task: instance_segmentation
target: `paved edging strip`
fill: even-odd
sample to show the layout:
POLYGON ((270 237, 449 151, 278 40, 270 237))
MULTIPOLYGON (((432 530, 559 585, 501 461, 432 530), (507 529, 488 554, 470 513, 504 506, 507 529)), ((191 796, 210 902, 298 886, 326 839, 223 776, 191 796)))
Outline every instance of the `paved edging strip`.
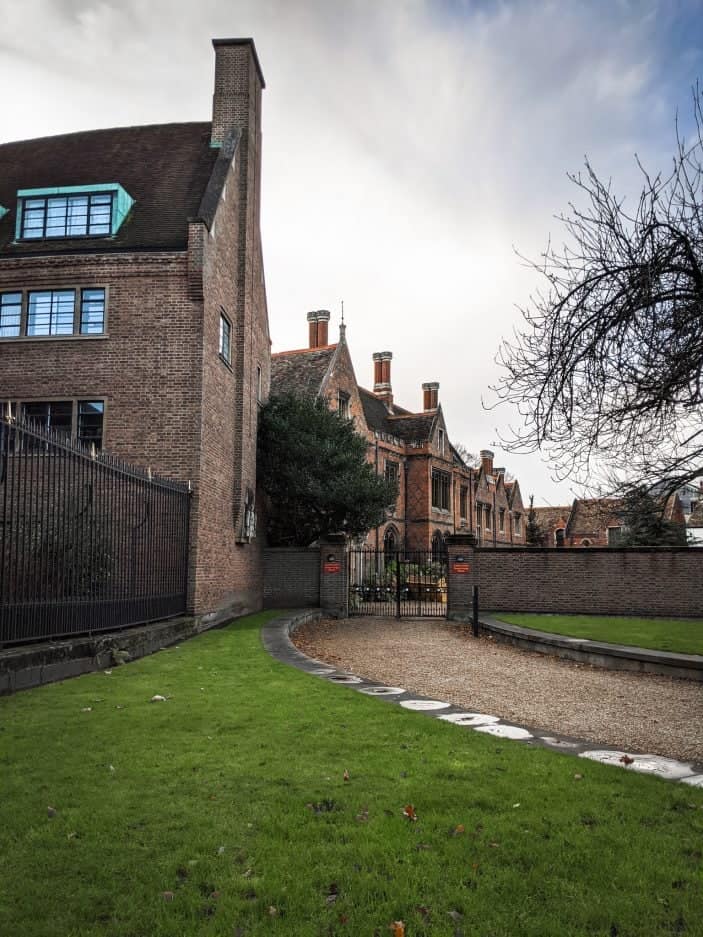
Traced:
POLYGON ((605 745, 596 745, 592 742, 548 732, 537 728, 514 724, 495 715, 472 712, 444 701, 426 698, 400 687, 389 687, 309 657, 293 645, 290 635, 300 626, 323 617, 321 609, 302 609, 283 614, 267 623, 261 630, 262 644, 274 658, 309 674, 400 706, 455 725, 504 739, 511 739, 533 747, 543 747, 637 772, 653 774, 663 779, 679 781, 697 787, 703 787, 703 766, 690 762, 683 762, 657 755, 624 752, 605 745))
POLYGON ((479 617, 482 631, 493 636, 496 640, 525 649, 610 669, 649 673, 703 682, 703 656, 683 654, 608 643, 550 633, 511 624, 483 614, 479 617))

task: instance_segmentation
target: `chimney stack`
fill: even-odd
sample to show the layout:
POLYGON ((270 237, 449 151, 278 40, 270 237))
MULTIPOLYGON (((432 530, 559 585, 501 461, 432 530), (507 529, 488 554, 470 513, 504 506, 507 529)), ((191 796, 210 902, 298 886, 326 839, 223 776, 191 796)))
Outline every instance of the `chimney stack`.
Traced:
POLYGON ((423 407, 424 411, 434 410, 438 408, 438 397, 439 383, 437 382, 422 383, 423 397, 423 407))
POLYGON ((326 310, 316 310, 307 313, 307 320, 309 324, 309 349, 324 347, 328 345, 328 325, 330 318, 330 312, 326 310))
POLYGON ((216 148, 222 145, 229 132, 236 129, 258 133, 258 116, 260 112, 261 90, 265 87, 265 83, 253 40, 249 38, 213 39, 215 54, 215 77, 213 99, 213 113, 211 137, 211 145, 216 148))
POLYGON ((480 455, 482 467, 486 475, 494 475, 493 464, 494 453, 490 450, 485 449, 480 451, 480 455))
POLYGON ((378 398, 384 402, 389 410, 392 408, 393 401, 393 397, 391 381, 391 367, 392 353, 389 351, 378 352, 373 354, 374 368, 374 393, 378 398))

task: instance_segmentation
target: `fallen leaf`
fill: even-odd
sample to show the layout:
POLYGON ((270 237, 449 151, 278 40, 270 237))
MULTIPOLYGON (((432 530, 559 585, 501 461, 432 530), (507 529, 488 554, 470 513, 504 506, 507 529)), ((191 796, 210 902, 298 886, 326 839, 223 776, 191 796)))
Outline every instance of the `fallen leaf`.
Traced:
POLYGON ((112 674, 112 670, 105 670, 104 673, 106 675, 110 675, 112 674))
POLYGON ((108 766, 108 770, 111 772, 115 772, 115 767, 111 764, 109 765, 108 766))
POLYGON ((497 848, 500 846, 499 842, 494 841, 489 843, 489 846, 493 848, 497 848))
POLYGON ((345 769, 343 775, 343 779, 345 782, 349 782, 350 778, 349 771, 345 769))
POLYGON ((268 914, 272 917, 276 917, 279 913, 278 909, 274 906, 269 906, 268 910, 268 914))
POLYGON ((430 913, 429 908, 423 905, 416 907, 416 911, 424 918, 428 917, 430 913))
POLYGON ((162 894, 163 899, 168 902, 172 902, 173 901, 175 896, 173 892, 171 891, 163 891, 162 894))
POLYGON ((338 919, 340 924, 345 925, 347 924, 349 919, 348 915, 344 914, 340 914, 338 919))
POLYGON ((226 846, 222 845, 217 849, 217 854, 220 855, 224 854, 226 850, 226 846))
POLYGON ((49 818, 54 818, 57 814, 57 810, 53 807, 48 805, 47 810, 47 814, 49 818))
POLYGON ((415 823, 418 819, 413 805, 408 803, 403 810, 403 815, 410 821, 415 823))
POLYGON ((431 845, 423 843, 420 843, 415 846, 416 851, 426 851, 432 849, 431 845))
POLYGON ((80 838, 78 832, 74 831, 67 833, 67 839, 69 839, 80 838))
POLYGON ((454 837, 465 833, 465 827, 463 824, 459 824, 450 831, 450 835, 454 837))
POLYGON ((629 765, 633 763, 634 763, 634 759, 630 757, 626 754, 624 754, 624 755, 620 757, 619 761, 625 765, 629 765))
POLYGON ((217 900, 220 896, 220 892, 219 890, 215 890, 209 895, 210 899, 215 900, 217 900))
POLYGON ((92 712, 92 707, 83 707, 82 709, 81 707, 81 712, 85 713, 92 712))
POLYGON ((575 781, 576 780, 581 780, 583 777, 583 775, 579 773, 577 773, 573 775, 575 781))
POLYGON ((389 924, 389 929, 392 933, 392 937, 405 937, 405 927, 404 922, 400 921, 396 921, 389 924))
POLYGON ((356 820, 359 822, 367 822, 369 818, 369 809, 367 805, 362 808, 360 813, 356 815, 356 820))
POLYGON ((162 696, 164 695, 155 694, 150 700, 150 702, 159 702, 166 701, 166 697, 162 696))
POLYGON ((456 923, 463 919, 463 914, 455 910, 451 910, 447 912, 447 913, 450 918, 456 923))

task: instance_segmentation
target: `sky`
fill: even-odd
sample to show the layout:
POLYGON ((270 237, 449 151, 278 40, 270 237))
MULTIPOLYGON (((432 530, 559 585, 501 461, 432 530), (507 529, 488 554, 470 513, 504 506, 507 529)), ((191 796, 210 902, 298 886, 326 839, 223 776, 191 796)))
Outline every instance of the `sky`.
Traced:
POLYGON ((330 340, 336 340, 342 301, 358 383, 373 385, 372 352, 393 351, 392 380, 396 403, 414 411, 422 408, 421 383, 436 380, 450 438, 473 452, 490 447, 536 504, 567 504, 582 490, 553 478, 547 456, 508 453, 501 444, 520 417, 506 406, 491 407, 500 371, 495 359, 501 340, 511 336, 538 281, 520 256, 537 259, 549 239, 561 244, 562 231, 556 217, 577 194, 566 173, 582 169, 586 155, 601 177, 612 178, 615 189, 632 199, 639 187, 635 153, 649 169, 667 169, 673 152, 675 115, 685 133, 691 114, 691 87, 703 74, 703 0, 234 0, 0 0, 0 142, 102 127, 210 119, 214 66, 213 37, 253 36, 264 73, 262 231, 273 352, 307 344, 307 310, 331 310, 330 340))

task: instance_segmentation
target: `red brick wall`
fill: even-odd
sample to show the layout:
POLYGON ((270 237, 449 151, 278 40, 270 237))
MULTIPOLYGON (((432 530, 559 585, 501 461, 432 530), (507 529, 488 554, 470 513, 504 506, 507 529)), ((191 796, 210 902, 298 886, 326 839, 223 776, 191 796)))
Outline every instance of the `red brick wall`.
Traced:
POLYGON ((497 550, 482 548, 475 552, 479 574, 480 606, 483 611, 513 611, 563 613, 585 613, 699 616, 703 615, 703 597, 700 586, 703 575, 703 550, 669 548, 556 550, 552 549, 512 548, 497 550))

